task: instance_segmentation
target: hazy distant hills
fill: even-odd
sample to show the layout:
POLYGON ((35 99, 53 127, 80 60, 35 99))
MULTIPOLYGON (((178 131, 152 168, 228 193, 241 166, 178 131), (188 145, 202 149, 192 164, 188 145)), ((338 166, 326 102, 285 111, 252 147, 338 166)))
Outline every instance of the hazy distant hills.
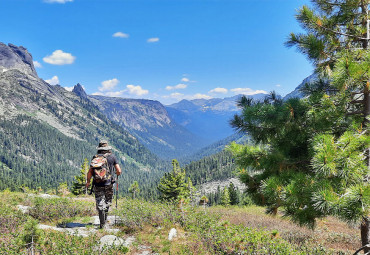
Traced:
POLYGON ((182 126, 176 123, 168 114, 166 109, 160 102, 151 100, 141 99, 116 98, 99 96, 89 96, 88 98, 109 118, 114 121, 137 137, 142 144, 162 158, 167 159, 179 158, 191 154, 206 145, 206 139, 195 135, 182 126))
MULTIPOLYGON (((234 134, 235 130, 228 124, 230 120, 239 110, 236 105, 237 100, 242 96, 240 94, 235 96, 222 99, 219 98, 206 100, 207 99, 183 100, 174 104, 166 106, 166 108, 171 118, 194 134, 207 140, 209 144, 216 142, 234 134)), ((257 95, 249 96, 257 100, 263 99, 267 94, 255 94, 257 95)))

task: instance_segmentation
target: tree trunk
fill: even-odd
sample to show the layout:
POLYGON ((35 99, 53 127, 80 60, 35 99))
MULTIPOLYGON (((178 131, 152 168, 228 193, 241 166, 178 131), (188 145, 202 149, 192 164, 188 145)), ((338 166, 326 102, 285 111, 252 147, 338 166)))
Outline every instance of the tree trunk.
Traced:
MULTIPOLYGON (((361 227, 361 236, 362 246, 364 246, 370 243, 370 222, 368 217, 364 217, 362 218, 361 227)), ((370 248, 365 248, 364 251, 365 254, 370 251, 370 248)))
MULTIPOLYGON (((370 220, 368 216, 362 218, 361 227, 360 226, 361 232, 361 238, 362 246, 364 246, 370 244, 370 220)), ((367 129, 369 124, 367 118, 370 114, 370 96, 368 84, 366 84, 364 90, 364 120, 362 124, 364 129, 367 129)), ((365 153, 366 157, 366 163, 369 169, 370 165, 370 148, 368 148, 365 153)), ((370 248, 365 248, 364 250, 364 254, 370 252, 370 248)), ((366 178, 365 182, 369 181, 367 179, 369 178, 366 178)))
MULTIPOLYGON (((362 246, 364 246, 370 244, 370 220, 368 216, 368 215, 362 218, 361 227, 361 238, 362 246)), ((366 131, 369 125, 368 121, 369 122, 367 118, 370 114, 370 97, 369 84, 369 80, 366 85, 364 87, 364 116, 363 127, 366 131)), ((369 170, 370 167, 370 148, 368 148, 365 154, 366 156, 366 163, 369 170)), ((370 252, 370 248, 365 248, 364 251, 364 255, 368 252, 370 252)), ((367 178, 363 181, 367 182, 369 177, 368 175, 367 178)), ((366 47, 368 46, 366 43, 366 47)))

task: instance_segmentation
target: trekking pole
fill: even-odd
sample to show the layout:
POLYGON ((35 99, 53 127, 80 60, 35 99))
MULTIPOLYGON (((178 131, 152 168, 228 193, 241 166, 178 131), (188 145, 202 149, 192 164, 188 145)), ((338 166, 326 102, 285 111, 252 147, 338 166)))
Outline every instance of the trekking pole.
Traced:
POLYGON ((118 205, 117 206, 118 202, 117 204, 118 198, 118 180, 119 176, 117 176, 116 183, 116 206, 115 221, 115 225, 117 225, 117 221, 116 220, 117 215, 118 205))

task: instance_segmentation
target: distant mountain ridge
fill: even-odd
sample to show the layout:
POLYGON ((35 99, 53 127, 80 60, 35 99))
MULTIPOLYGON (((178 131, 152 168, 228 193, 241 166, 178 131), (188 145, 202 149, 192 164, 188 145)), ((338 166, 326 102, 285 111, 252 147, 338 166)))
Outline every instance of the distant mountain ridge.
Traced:
POLYGON ((175 122, 169 116, 165 107, 158 101, 143 99, 136 99, 118 98, 99 96, 88 96, 89 100, 95 104, 106 116, 120 125, 138 138, 140 142, 160 157, 166 159, 171 159, 190 154, 206 145, 205 140, 193 134, 183 127, 175 122))
POLYGON ((301 98, 304 96, 301 90, 308 84, 316 80, 317 78, 317 74, 314 73, 307 77, 291 92, 286 95, 283 99, 286 100, 290 98, 296 97, 301 98))
MULTIPOLYGON (((209 144, 216 142, 232 135, 236 132, 229 124, 230 119, 237 113, 240 111, 236 104, 238 100, 242 95, 237 95, 235 96, 222 99, 218 98, 212 99, 183 100, 177 103, 166 106, 166 108, 171 118, 197 136, 205 138, 209 144)), ((264 98, 267 94, 255 94, 257 95, 247 96, 257 100, 265 99, 264 98)))

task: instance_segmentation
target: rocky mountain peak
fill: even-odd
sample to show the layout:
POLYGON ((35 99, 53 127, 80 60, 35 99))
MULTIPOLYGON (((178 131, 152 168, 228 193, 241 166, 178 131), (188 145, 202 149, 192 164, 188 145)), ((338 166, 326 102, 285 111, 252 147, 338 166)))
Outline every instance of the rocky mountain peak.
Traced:
POLYGON ((72 91, 74 93, 80 97, 84 99, 87 99, 88 97, 82 85, 78 83, 79 84, 75 85, 72 91))
POLYGON ((301 84, 298 85, 295 89, 295 90, 289 93, 282 99, 287 100, 290 98, 298 97, 299 98, 303 98, 304 96, 302 90, 306 85, 311 83, 318 79, 318 75, 315 73, 312 74, 304 79, 301 84))
POLYGON ((22 46, 17 46, 9 43, 8 45, 0 42, 0 72, 4 72, 11 69, 16 69, 24 73, 32 76, 37 77, 37 73, 34 67, 32 55, 27 51, 27 49, 22 46))

